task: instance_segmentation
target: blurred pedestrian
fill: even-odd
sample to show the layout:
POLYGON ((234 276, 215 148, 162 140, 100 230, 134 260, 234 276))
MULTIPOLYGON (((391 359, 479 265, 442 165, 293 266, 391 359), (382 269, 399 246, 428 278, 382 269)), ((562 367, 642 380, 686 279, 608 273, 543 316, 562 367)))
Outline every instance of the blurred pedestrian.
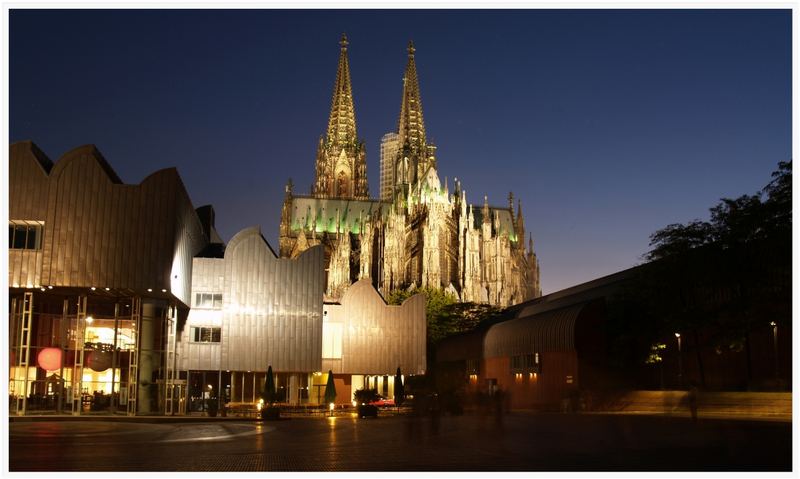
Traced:
POLYGON ((697 399, 698 389, 696 384, 693 380, 690 384, 690 387, 687 394, 688 403, 691 415, 692 421, 695 422, 697 421, 697 399))
POLYGON ((503 424, 504 404, 505 394, 502 389, 498 388, 495 392, 492 399, 493 399, 495 422, 497 427, 502 430, 503 428, 503 424))
POLYGON ((440 421, 441 407, 438 394, 435 393, 431 395, 430 401, 430 430, 433 435, 437 435, 439 433, 440 421))

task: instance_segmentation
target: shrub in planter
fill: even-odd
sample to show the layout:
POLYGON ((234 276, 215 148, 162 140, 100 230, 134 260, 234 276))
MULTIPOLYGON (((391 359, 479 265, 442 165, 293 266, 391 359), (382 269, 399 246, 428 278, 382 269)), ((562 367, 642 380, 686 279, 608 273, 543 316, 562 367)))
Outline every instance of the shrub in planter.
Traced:
POLYGON ((218 405, 217 398, 211 398, 208 402, 207 407, 208 405, 208 416, 211 417, 216 417, 218 412, 218 405))
POLYGON ((280 409, 273 404, 277 401, 277 396, 274 377, 271 365, 269 365, 265 379, 264 387, 262 393, 262 398, 265 404, 261 411, 261 420, 276 420, 280 418, 280 409))
POLYGON ((261 420, 276 420, 280 419, 280 408, 273 406, 267 406, 261 409, 261 420))
POLYGON ((357 413, 359 418, 377 417, 378 413, 378 409, 377 406, 368 404, 361 404, 357 406, 357 413))
POLYGON ((357 413, 359 418, 373 417, 377 417, 378 413, 378 409, 376 405, 369 404, 380 399, 382 397, 373 389, 361 389, 354 392, 354 398, 357 404, 357 413))

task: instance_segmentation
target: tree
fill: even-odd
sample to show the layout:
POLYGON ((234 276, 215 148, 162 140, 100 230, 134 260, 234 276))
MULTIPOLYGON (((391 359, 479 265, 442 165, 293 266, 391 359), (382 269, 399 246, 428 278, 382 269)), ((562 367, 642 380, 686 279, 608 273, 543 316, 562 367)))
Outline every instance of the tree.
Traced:
POLYGON ((419 293, 424 294, 426 301, 427 335, 429 345, 434 344, 447 335, 451 327, 452 320, 451 315, 450 306, 458 302, 456 297, 438 288, 425 287, 423 288, 414 288, 410 290, 397 290, 393 291, 388 295, 387 302, 390 304, 400 304, 408 298, 419 293))
POLYGON ((265 381, 264 388, 262 392, 262 398, 268 405, 272 406, 276 400, 277 397, 275 383, 273 372, 271 365, 269 365, 266 375, 265 381))
MULTIPOLYGON (((636 310, 639 320, 647 319, 645 324, 611 323, 618 334, 626 326, 638 329, 639 338, 651 343, 679 331, 691 332, 702 379, 703 367, 699 353, 700 341, 698 331, 702 329, 708 338, 705 345, 718 349, 744 350, 749 354, 749 334, 755 327, 764 326, 766 316, 779 322, 790 321, 791 283, 791 162, 780 162, 769 184, 755 195, 743 195, 734 199, 724 198, 710 210, 709 221, 694 220, 685 224, 671 224, 651 235, 651 250, 644 256, 648 263, 639 270, 633 287, 628 289, 616 307, 636 310)), ((647 354, 646 348, 638 348, 638 355, 647 354)))
POLYGON ((394 290, 388 296, 386 301, 390 304, 400 304, 406 299, 418 293, 424 294, 426 299, 427 337, 429 346, 433 346, 443 339, 452 335, 472 330, 480 325, 493 323, 503 319, 503 310, 491 305, 468 302, 459 302, 457 297, 447 292, 437 288, 424 287, 407 290, 394 290))

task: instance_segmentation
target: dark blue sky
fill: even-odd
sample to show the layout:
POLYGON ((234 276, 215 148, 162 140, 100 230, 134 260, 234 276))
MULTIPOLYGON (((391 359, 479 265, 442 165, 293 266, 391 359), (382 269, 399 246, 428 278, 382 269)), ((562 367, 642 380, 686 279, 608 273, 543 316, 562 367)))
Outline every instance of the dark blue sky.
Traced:
POLYGON ((379 137, 396 127, 408 39, 414 40, 428 138, 437 144, 440 177, 459 177, 471 202, 506 205, 509 189, 522 200, 527 229, 534 234, 545 294, 632 266, 647 252, 650 233, 668 224, 706 217, 719 198, 754 192, 766 184, 777 163, 791 158, 791 11, 751 11, 578 11, 299 11, 239 10, 73 11, 12 10, 10 14, 10 141, 34 140, 54 161, 74 146, 95 143, 124 181, 135 184, 157 169, 176 165, 195 205, 214 204, 218 228, 226 240, 245 226, 257 224, 275 248, 284 184, 291 176, 300 192, 307 192, 313 179, 316 145, 327 124, 341 33, 347 31, 358 133, 366 141, 370 192, 378 195, 379 137))

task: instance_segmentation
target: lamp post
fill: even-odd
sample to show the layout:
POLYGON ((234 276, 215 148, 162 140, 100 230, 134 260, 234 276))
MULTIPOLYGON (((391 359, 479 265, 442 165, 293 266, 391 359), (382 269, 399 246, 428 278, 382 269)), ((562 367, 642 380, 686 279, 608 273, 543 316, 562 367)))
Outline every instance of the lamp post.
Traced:
POLYGON ((780 382, 779 370, 778 349, 778 330, 776 322, 774 321, 770 322, 771 327, 772 325, 773 335, 774 357, 775 365, 775 377, 778 382, 780 382))
POLYGON ((679 372, 678 374, 679 384, 682 388, 683 385, 682 366, 681 340, 681 334, 676 332, 675 337, 677 338, 678 350, 678 360, 679 372))

